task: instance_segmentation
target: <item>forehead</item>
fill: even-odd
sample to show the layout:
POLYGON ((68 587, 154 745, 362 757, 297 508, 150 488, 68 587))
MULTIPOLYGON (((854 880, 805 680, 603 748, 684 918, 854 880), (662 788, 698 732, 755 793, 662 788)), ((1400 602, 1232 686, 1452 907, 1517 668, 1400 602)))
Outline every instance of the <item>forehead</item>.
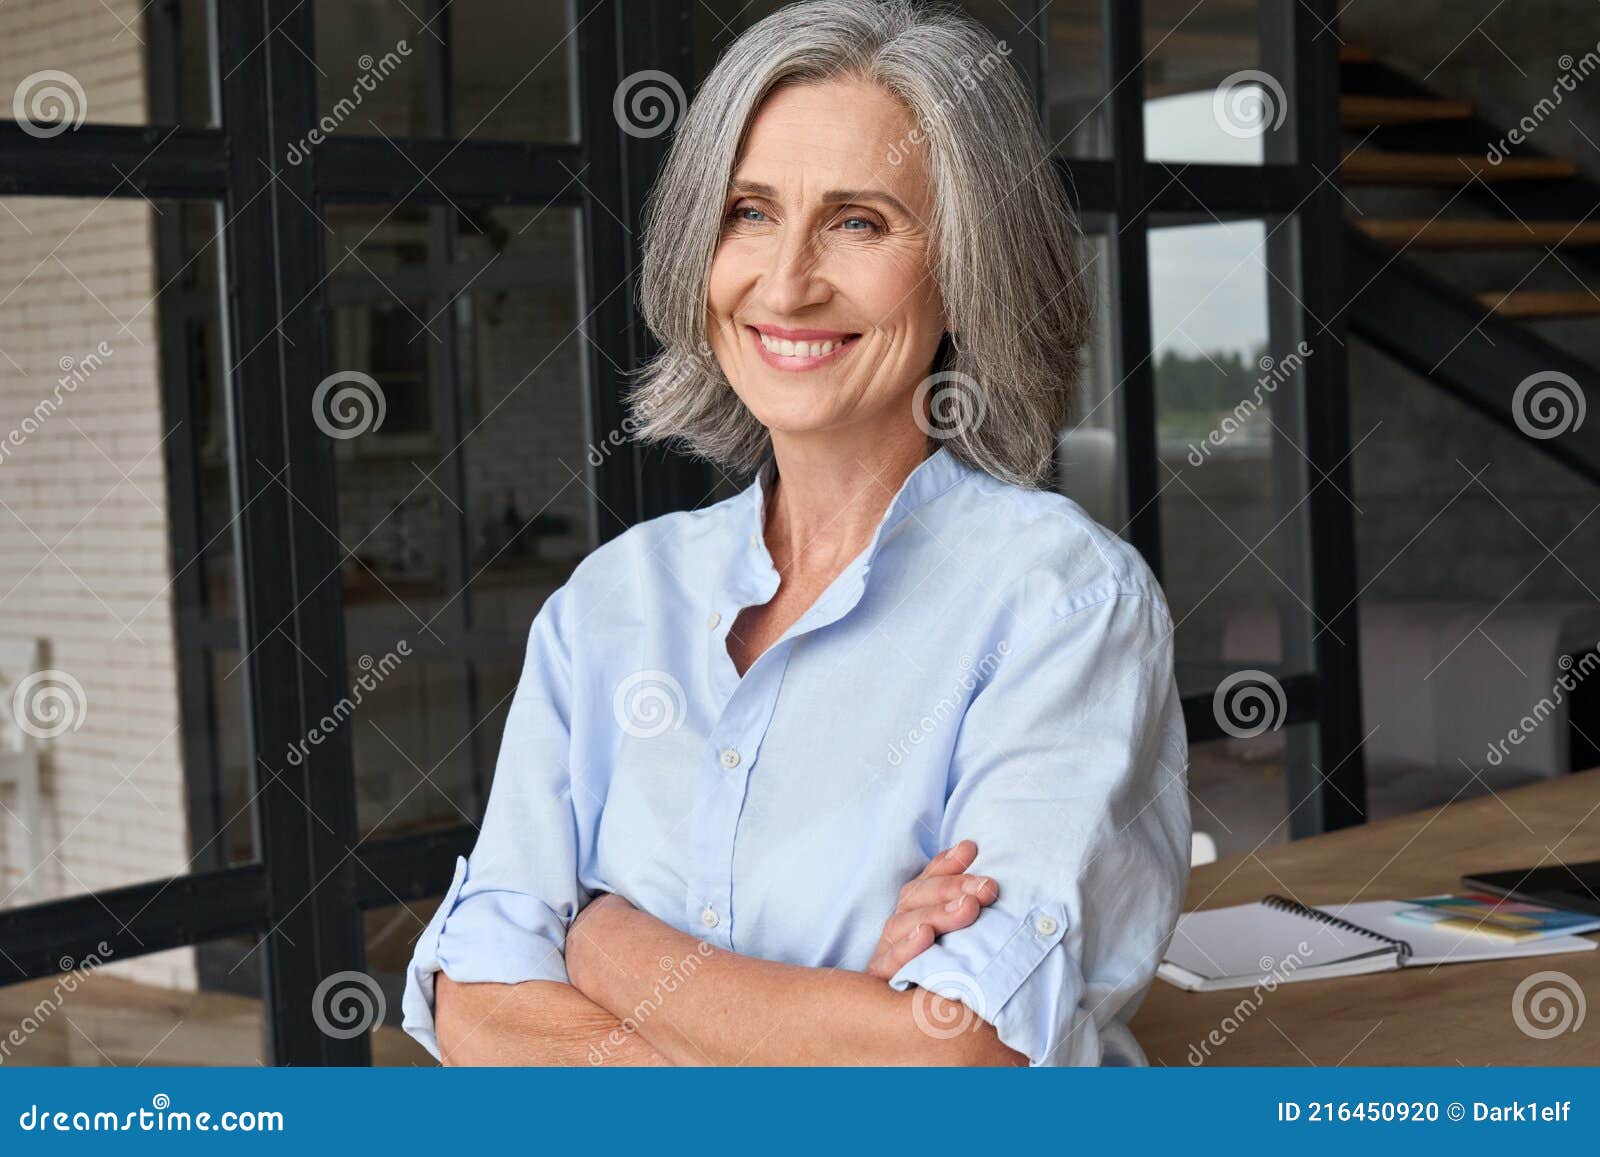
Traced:
POLYGON ((895 95, 869 82, 853 79, 784 86, 767 97, 753 118, 735 171, 738 178, 782 186, 807 173, 826 180, 828 188, 876 188, 890 191, 908 205, 927 200, 924 144, 913 140, 917 123, 911 112, 895 95))

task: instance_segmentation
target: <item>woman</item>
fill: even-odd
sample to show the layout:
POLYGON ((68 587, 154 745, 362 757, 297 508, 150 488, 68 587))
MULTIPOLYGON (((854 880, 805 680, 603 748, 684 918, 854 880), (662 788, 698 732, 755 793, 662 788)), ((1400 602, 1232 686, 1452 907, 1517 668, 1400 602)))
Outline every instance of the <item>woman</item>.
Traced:
POLYGON ((967 18, 908 3, 827 0, 788 7, 748 30, 719 62, 681 124, 651 203, 641 279, 645 316, 664 347, 632 399, 641 438, 678 441, 729 470, 758 470, 739 497, 641 524, 589 555, 535 617, 481 833, 417 946, 405 997, 405 1028, 449 1063, 782 1064, 1144 1064, 1128 1025, 1173 929, 1187 871, 1186 745, 1171 665, 1171 617, 1139 555, 1045 485, 1056 433, 1067 422, 1088 313, 1071 218, 1022 87, 996 41, 967 18))

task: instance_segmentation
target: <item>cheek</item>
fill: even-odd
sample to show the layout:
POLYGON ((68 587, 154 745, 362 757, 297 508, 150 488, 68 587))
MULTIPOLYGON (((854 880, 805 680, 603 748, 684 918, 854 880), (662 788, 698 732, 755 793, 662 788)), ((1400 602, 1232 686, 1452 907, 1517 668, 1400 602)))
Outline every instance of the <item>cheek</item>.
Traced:
POLYGON ((733 339, 731 331, 732 315, 741 303, 741 283, 735 263, 719 254, 713 259, 706 290, 706 325, 708 342, 719 355, 724 357, 734 352, 733 339))
POLYGON ((722 247, 714 255, 710 270, 707 286, 707 308, 714 318, 721 318, 728 313, 732 305, 730 290, 731 276, 730 263, 722 247))
POLYGON ((845 276, 844 284, 848 284, 868 315, 876 318, 882 327, 903 331, 916 331, 931 319, 936 319, 939 312, 935 283, 920 253, 882 253, 869 262, 858 262, 845 276))
POLYGON ((714 251, 709 274, 707 293, 707 304, 713 314, 724 317, 738 307, 742 299, 757 283, 762 266, 755 244, 750 239, 723 240, 714 251))

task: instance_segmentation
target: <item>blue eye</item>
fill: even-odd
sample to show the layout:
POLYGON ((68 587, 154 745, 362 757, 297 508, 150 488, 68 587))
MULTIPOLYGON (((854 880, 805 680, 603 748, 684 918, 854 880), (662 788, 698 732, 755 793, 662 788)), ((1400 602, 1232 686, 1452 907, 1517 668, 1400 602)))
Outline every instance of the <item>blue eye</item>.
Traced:
MULTIPOLYGON (((725 219, 732 224, 746 224, 765 223, 771 220, 764 212, 756 207, 748 205, 739 205, 730 210, 725 219)), ((880 232, 880 227, 876 221, 857 215, 837 220, 836 226, 850 232, 880 232)))
POLYGON ((877 232, 879 228, 876 222, 860 216, 851 216, 841 220, 839 224, 845 231, 858 232, 877 232), (863 228, 851 228, 851 226, 860 226, 863 228))

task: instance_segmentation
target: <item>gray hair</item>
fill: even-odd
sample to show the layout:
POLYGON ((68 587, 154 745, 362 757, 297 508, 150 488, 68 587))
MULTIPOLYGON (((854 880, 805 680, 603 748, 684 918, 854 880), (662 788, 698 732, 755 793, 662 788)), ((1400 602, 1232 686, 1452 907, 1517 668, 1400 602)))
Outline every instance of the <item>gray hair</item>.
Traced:
POLYGON ((664 348, 640 370, 628 397, 632 430, 641 441, 675 443, 736 473, 753 473, 770 454, 770 435, 733 390, 706 341, 706 303, 711 261, 722 230, 727 189, 745 133, 760 103, 778 86, 852 77, 878 84, 905 103, 918 125, 910 138, 927 142, 934 208, 932 269, 950 326, 921 391, 931 390, 933 428, 923 427, 958 458, 1003 480, 1036 489, 1047 484, 1058 433, 1068 422, 1089 328, 1091 295, 1083 282, 1074 216, 1041 134, 1032 97, 1008 59, 1009 50, 978 23, 959 12, 910 0, 812 0, 787 6, 750 27, 722 55, 687 110, 646 208, 641 285, 642 316, 664 348))

